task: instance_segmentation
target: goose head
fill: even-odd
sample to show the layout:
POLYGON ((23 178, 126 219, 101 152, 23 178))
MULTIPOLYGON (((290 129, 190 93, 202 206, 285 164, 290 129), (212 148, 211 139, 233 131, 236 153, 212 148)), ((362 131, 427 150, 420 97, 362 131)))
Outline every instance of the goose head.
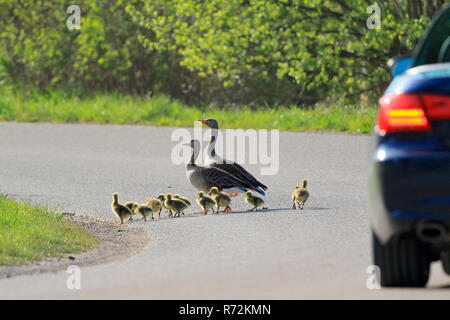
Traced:
POLYGON ((188 168, 190 166, 195 166, 195 160, 198 156, 201 148, 199 140, 193 139, 191 141, 183 144, 185 146, 189 146, 193 150, 191 158, 190 163, 187 164, 188 168))
POLYGON ((209 195, 214 195, 219 193, 219 189, 216 187, 212 187, 210 190, 209 195))
POLYGON ((182 144, 185 146, 186 146, 190 147, 195 150, 200 150, 200 144, 199 140, 193 139, 189 142, 185 143, 182 144))
POLYGON ((206 125, 210 128, 214 129, 218 129, 218 123, 216 119, 210 118, 208 119, 201 119, 197 120, 199 121, 206 125))

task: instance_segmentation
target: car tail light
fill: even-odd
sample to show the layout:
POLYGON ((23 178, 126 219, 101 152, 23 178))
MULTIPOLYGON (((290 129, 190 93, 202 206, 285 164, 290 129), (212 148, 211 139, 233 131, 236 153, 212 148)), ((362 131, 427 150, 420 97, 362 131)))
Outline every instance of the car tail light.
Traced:
POLYGON ((398 132, 421 131, 426 131, 431 130, 430 124, 424 109, 423 109, 420 96, 416 94, 397 94, 393 93, 385 96, 380 99, 380 108, 378 120, 376 126, 376 130, 380 135, 384 135, 387 133, 398 132))
POLYGON ((427 115, 430 120, 450 120, 450 96, 439 95, 435 95, 423 94, 421 96, 427 115))

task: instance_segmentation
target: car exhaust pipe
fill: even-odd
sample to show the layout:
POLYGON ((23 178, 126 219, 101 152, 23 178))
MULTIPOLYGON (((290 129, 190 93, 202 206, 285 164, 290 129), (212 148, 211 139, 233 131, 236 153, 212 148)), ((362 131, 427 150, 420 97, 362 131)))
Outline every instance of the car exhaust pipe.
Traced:
POLYGON ((445 226, 439 223, 431 222, 424 222, 419 225, 417 229, 417 235, 419 239, 425 242, 431 243, 435 243, 441 241, 446 235, 447 234, 447 230, 445 226))

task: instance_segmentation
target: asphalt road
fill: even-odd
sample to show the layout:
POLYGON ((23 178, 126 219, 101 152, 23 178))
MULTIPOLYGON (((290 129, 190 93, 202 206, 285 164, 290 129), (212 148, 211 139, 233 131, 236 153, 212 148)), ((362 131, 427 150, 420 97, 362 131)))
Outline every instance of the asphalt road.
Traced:
MULTIPOLYGON (((69 290, 66 286, 68 274, 63 272, 0 279, 0 298, 44 298, 185 299, 258 299, 361 298, 365 299, 414 298, 450 298, 450 278, 445 275, 439 263, 434 263, 428 289, 395 289, 369 290, 366 285, 368 277, 366 270, 371 263, 370 238, 368 219, 367 178, 369 137, 332 134, 280 133, 280 169, 276 176, 258 176, 258 165, 246 166, 270 187, 266 203, 270 210, 254 213, 243 213, 248 207, 242 196, 233 200, 233 214, 203 216, 190 214, 198 206, 194 203, 186 216, 175 219, 165 218, 149 222, 135 222, 129 227, 144 226, 152 239, 141 253, 129 259, 113 263, 82 268, 81 290, 69 290), (308 178, 311 197, 303 211, 291 211, 290 190, 304 177, 308 178)), ((139 200, 165 192, 180 193, 194 199, 195 191, 186 180, 184 165, 174 165, 171 160, 171 149, 175 144, 169 139, 174 128, 158 128, 141 126, 75 125, 0 123, 0 190, 18 198, 29 199, 35 203, 47 203, 67 212, 96 215, 109 219, 115 219, 110 209, 111 193, 118 191, 120 201, 139 200)))

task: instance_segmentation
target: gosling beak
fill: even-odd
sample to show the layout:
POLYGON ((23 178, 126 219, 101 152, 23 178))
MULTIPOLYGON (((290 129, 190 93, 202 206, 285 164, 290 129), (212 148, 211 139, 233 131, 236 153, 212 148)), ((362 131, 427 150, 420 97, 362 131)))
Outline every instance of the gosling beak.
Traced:
POLYGON ((203 123, 204 124, 206 124, 207 120, 208 119, 199 119, 196 121, 199 121, 203 123))

